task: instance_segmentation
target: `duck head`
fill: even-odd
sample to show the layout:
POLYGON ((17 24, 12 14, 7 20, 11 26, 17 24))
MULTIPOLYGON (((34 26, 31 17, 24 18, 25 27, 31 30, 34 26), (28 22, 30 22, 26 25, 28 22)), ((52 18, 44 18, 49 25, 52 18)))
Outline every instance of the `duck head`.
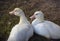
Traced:
POLYGON ((29 18, 34 19, 34 18, 40 20, 44 20, 44 15, 42 11, 37 11, 29 18))
POLYGON ((12 15, 20 16, 24 15, 24 13, 20 8, 16 8, 12 11, 8 13, 10 14, 14 14, 12 15))

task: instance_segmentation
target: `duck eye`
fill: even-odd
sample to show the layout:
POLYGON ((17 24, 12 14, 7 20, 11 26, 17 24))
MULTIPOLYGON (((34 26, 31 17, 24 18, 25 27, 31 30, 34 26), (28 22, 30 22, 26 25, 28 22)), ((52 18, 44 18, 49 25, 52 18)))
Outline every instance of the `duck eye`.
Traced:
POLYGON ((36 15, 38 15, 37 13, 36 15))

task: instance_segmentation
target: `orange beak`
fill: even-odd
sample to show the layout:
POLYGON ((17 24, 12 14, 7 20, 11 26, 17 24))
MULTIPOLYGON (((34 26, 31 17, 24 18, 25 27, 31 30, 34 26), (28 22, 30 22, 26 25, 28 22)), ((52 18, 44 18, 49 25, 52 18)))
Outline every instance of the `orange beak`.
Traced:
POLYGON ((35 15, 33 15, 29 18, 32 20, 35 19, 35 15))

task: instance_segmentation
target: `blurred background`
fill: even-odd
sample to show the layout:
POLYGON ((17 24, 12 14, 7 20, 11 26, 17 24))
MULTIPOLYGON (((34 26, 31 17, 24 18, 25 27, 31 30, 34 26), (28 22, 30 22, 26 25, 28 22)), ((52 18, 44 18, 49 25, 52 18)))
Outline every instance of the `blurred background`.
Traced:
MULTIPOLYGON (((40 10, 44 13, 46 21, 47 20, 48 20, 52 21, 57 24, 60 25, 60 0, 0 0, 0 41, 6 41, 8 37, 13 26, 17 24, 19 21, 19 17, 13 15, 9 15, 9 12, 15 8, 15 7, 19 7, 20 8, 25 12, 26 16, 30 22, 31 22, 29 18, 35 11, 40 10)), ((28 41, 49 41, 49 40, 45 38, 38 35, 34 34, 34 36, 32 36, 32 38, 28 41)))

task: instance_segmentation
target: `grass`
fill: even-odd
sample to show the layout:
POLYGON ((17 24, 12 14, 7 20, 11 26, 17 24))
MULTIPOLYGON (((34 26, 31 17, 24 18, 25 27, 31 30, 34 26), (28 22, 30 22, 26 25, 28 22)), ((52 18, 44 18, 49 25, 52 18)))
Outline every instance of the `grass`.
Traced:
MULTIPOLYGON (((45 15, 45 19, 52 21, 60 25, 60 8, 59 10, 60 6, 59 8, 59 2, 58 1, 50 0, 46 1, 48 0, 0 0, 0 41, 4 41, 7 40, 8 37, 11 30, 13 26, 17 24, 19 21, 19 17, 15 16, 12 15, 12 16, 8 14, 9 12, 10 11, 14 9, 15 7, 19 7, 20 8, 25 12, 26 16, 30 22, 29 16, 30 17, 35 11, 39 10, 43 11, 43 12, 45 15), (57 6, 57 4, 58 4, 58 5, 57 6)), ((29 41, 49 41, 49 40, 35 34, 34 35, 29 41)))

